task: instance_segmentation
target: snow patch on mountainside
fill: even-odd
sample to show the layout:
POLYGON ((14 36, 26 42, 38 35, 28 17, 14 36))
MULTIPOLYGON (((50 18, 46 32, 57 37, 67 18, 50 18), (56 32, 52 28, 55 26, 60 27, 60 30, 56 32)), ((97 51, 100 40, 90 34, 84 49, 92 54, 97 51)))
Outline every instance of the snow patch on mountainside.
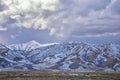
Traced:
POLYGON ((120 71, 120 45, 114 44, 103 44, 99 45, 83 43, 74 42, 56 43, 45 44, 41 44, 35 41, 29 41, 31 42, 20 44, 16 44, 7 46, 3 45, 0 45, 0 69, 6 70, 10 69, 15 70, 53 70, 61 70, 78 71, 120 71))

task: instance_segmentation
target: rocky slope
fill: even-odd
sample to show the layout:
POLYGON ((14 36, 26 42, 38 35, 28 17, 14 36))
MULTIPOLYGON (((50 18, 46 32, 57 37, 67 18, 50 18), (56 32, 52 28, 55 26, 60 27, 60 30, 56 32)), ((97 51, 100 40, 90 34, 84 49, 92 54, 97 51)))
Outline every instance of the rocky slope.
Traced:
POLYGON ((0 70, 39 70, 58 70, 80 71, 120 71, 120 45, 114 44, 108 44, 96 45, 84 43, 69 42, 58 44, 57 43, 43 46, 37 42, 33 41, 27 43, 16 45, 12 45, 6 46, 1 44, 0 47, 0 70))

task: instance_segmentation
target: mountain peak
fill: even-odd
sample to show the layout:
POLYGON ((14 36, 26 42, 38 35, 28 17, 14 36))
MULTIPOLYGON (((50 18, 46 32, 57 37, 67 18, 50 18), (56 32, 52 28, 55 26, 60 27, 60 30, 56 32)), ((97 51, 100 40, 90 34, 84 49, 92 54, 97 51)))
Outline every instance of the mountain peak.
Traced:
POLYGON ((28 42, 27 43, 15 44, 10 45, 7 47, 13 50, 30 50, 40 47, 42 45, 40 43, 34 40, 28 42))
POLYGON ((40 44, 40 43, 34 40, 32 40, 27 43, 29 43, 40 44))
POLYGON ((27 42, 28 45, 35 45, 39 46, 42 45, 38 42, 34 40, 27 42))

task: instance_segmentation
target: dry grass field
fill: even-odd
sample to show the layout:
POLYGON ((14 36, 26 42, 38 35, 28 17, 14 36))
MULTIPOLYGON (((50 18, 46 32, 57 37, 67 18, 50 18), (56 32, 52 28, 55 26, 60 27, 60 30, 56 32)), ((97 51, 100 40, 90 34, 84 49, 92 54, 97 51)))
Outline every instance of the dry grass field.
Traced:
POLYGON ((120 72, 114 72, 110 73, 104 72, 49 72, 33 71, 7 71, 3 72, 0 72, 0 80, 120 80, 120 72))

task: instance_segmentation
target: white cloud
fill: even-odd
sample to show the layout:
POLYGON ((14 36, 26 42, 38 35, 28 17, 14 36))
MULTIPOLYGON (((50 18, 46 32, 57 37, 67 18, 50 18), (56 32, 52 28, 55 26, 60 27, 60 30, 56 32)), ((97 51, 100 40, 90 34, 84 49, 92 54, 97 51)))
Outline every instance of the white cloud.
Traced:
POLYGON ((53 1, 49 0, 43 0, 39 1, 41 2, 41 8, 44 9, 54 10, 52 11, 56 10, 57 7, 56 6, 58 5, 59 1, 57 0, 51 0, 53 1))
POLYGON ((4 5, 5 7, 6 5, 6 9, 4 9, 4 10, 0 12, 0 21, 1 21, 0 23, 3 24, 15 25, 17 28, 17 26, 20 27, 32 28, 37 29, 50 29, 48 25, 48 23, 46 19, 44 19, 42 15, 44 15, 41 13, 45 10, 50 11, 55 11, 57 8, 59 1, 57 0, 51 0, 53 1, 49 0, 3 0, 1 1, 4 5), (9 20, 7 19, 8 17, 12 19, 16 20, 16 23, 13 23, 11 24, 7 22, 9 20))
MULTIPOLYGON (((17 27, 33 28, 36 29, 44 30, 46 29, 50 31, 49 35, 54 35, 64 37, 71 35, 75 28, 76 29, 80 29, 79 31, 87 29, 89 33, 89 28, 91 28, 94 30, 100 27, 97 25, 103 25, 102 30, 105 26, 105 28, 109 29, 109 25, 111 24, 115 25, 119 24, 120 18, 118 15, 116 15, 112 14, 112 7, 115 2, 119 0, 80 0, 77 1, 73 0, 34 0, 2 0, 3 3, 6 8, 4 10, 0 11, 0 24, 6 24, 17 27), (8 22, 8 18, 10 18, 16 21, 17 22, 12 23, 8 22), (113 19, 108 19, 108 18, 112 18, 113 19), (91 25, 94 25, 92 28, 91 25), (110 2, 111 1, 113 2, 110 2)), ((112 27, 114 27, 113 25, 112 27)), ((4 28, 3 30, 5 30, 4 28)))
POLYGON ((7 29, 7 28, 0 26, 0 31, 6 31, 7 29))

